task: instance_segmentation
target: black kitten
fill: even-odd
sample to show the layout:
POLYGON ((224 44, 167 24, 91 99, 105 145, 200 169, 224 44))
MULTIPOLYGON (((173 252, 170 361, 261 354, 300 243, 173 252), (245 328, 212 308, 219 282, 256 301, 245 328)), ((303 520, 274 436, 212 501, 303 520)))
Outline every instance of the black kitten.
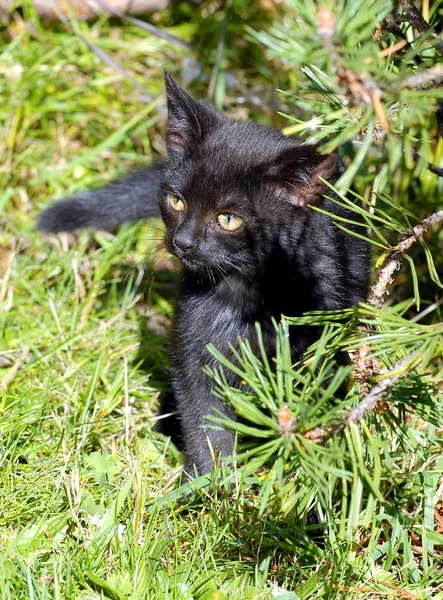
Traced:
MULTIPOLYGON (((303 145, 298 138, 283 136, 280 132, 249 122, 235 122, 203 102, 191 97, 166 74, 168 106, 167 162, 105 187, 61 202, 50 208, 40 217, 39 228, 45 231, 64 231, 86 226, 111 228, 124 221, 154 215, 160 209, 167 229, 166 248, 183 263, 183 274, 172 334, 170 388, 163 401, 162 414, 177 411, 176 420, 165 420, 165 430, 186 453, 185 471, 192 477, 195 466, 199 474, 213 469, 213 455, 231 455, 234 447, 234 432, 206 429, 207 417, 216 409, 233 417, 232 411, 212 394, 212 382, 203 372, 203 366, 216 362, 205 347, 210 343, 226 354, 239 337, 248 338, 257 352, 256 323, 260 324, 267 354, 271 357, 275 354, 275 335, 272 318, 279 319, 281 315, 298 316, 307 311, 338 309, 350 306, 365 298, 368 279, 369 249, 366 243, 339 230, 328 217, 309 208, 307 204, 314 204, 334 213, 349 216, 346 211, 321 195, 328 190, 318 176, 334 182, 337 172, 336 156, 320 156, 312 146, 303 145)), ((317 328, 295 326, 291 331, 292 354, 295 362, 318 336, 317 328)), ((234 374, 226 373, 229 382, 234 386, 240 383, 234 374)))

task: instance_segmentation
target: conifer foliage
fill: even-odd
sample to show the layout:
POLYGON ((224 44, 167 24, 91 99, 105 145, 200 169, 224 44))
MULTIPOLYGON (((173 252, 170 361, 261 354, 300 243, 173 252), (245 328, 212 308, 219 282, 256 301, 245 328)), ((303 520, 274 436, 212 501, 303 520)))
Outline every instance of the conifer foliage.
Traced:
MULTIPOLYGON (((327 541, 316 546, 317 553, 331 560, 330 572, 338 573, 340 562, 355 558, 354 568, 371 581, 365 591, 390 591, 380 583, 390 570, 389 585, 438 590, 441 583, 443 535, 442 519, 443 335, 442 297, 443 199, 443 6, 441 2, 357 0, 320 3, 290 0, 290 13, 267 32, 248 31, 255 40, 267 47, 267 57, 280 64, 289 81, 282 95, 288 124, 284 133, 297 134, 321 146, 324 152, 339 150, 345 167, 334 189, 341 203, 354 211, 361 236, 372 243, 374 263, 372 287, 367 303, 353 310, 307 315, 298 319, 283 319, 276 327, 278 346, 275 365, 253 355, 247 341, 242 342, 235 365, 212 349, 223 365, 241 375, 246 390, 229 388, 221 370, 212 371, 219 395, 234 406, 240 419, 236 424, 220 418, 223 425, 233 427, 246 441, 240 445, 237 460, 243 475, 260 472, 260 514, 291 514, 307 529, 321 530, 327 541), (287 329, 304 323, 324 326, 323 335, 299 364, 291 365, 287 329), (349 364, 338 366, 336 357, 345 352, 350 358, 349 364), (340 392, 348 381, 348 391, 343 399, 340 392), (314 513, 319 523, 310 525, 314 513)), ((349 221, 334 217, 336 226, 349 232, 349 221)), ((344 594, 353 592, 343 579, 336 585, 344 594)))
MULTIPOLYGON (((443 0, 207 0, 171 3, 163 12, 133 20, 102 17, 94 21, 78 21, 69 9, 55 21, 41 20, 32 0, 2 2, 0 42, 0 340, 0 599, 242 600, 443 599, 443 292, 443 0), (247 339, 239 342, 232 364, 214 347, 221 366, 210 371, 218 394, 236 409, 237 422, 219 417, 211 426, 232 427, 238 434, 237 457, 226 467, 181 486, 182 455, 156 428, 158 401, 167 368, 168 329, 173 313, 178 274, 162 252, 162 223, 135 224, 113 234, 101 232, 45 238, 34 229, 39 212, 53 201, 121 177, 124 172, 164 157, 164 67, 195 95, 205 96, 235 116, 273 121, 276 97, 266 100, 277 84, 284 131, 318 144, 321 152, 339 151, 344 166, 332 197, 354 210, 358 234, 370 241, 373 251, 372 285, 367 302, 357 308, 276 321, 277 359, 253 353, 247 339), (288 343, 288 331, 303 324, 321 327, 322 335, 298 364, 292 364, 288 343), (227 386, 226 370, 235 370, 244 384, 238 389, 227 386)), ((334 216, 335 226, 348 229, 351 224, 334 216)))

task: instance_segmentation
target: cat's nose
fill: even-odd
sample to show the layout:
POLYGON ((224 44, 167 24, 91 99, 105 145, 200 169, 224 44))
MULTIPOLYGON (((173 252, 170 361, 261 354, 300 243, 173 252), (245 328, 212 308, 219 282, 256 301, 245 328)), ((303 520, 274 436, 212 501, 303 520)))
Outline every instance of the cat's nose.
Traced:
POLYGON ((174 237, 173 242, 174 246, 179 249, 179 251, 185 253, 190 250, 196 246, 195 238, 188 232, 184 231, 179 233, 174 237))

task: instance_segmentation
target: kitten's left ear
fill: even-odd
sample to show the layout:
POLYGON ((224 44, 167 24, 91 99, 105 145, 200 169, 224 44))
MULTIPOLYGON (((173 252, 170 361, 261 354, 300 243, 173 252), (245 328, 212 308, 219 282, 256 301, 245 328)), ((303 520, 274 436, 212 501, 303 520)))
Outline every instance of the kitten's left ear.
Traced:
POLYGON ((328 187, 319 177, 332 183, 336 180, 338 169, 338 158, 337 154, 320 155, 313 146, 303 145, 282 151, 272 163, 265 166, 264 171, 264 183, 274 189, 279 198, 295 206, 305 206, 312 203, 319 197, 326 193, 328 187))
POLYGON ((215 128, 226 119, 221 113, 211 106, 200 100, 195 99, 178 85, 168 72, 164 72, 166 88, 168 113, 168 122, 166 142, 169 153, 185 152, 191 150, 196 145, 200 143, 210 130, 215 128))

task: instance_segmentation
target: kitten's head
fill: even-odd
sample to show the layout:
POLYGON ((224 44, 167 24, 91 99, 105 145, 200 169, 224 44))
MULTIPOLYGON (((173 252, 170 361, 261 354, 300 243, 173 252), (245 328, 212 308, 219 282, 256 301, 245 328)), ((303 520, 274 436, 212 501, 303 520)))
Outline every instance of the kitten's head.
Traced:
POLYGON ((327 189, 318 176, 332 181, 336 170, 336 156, 320 156, 312 146, 302 145, 299 139, 282 135, 279 131, 248 122, 235 122, 204 102, 195 99, 179 87, 169 75, 165 73, 168 107, 168 124, 167 141, 168 159, 161 201, 162 214, 167 226, 166 244, 170 252, 177 256, 187 269, 201 271, 208 270, 224 274, 232 270, 250 272, 260 268, 282 228, 290 222, 292 228, 297 227, 297 213, 306 212, 306 205, 315 202, 327 189))

